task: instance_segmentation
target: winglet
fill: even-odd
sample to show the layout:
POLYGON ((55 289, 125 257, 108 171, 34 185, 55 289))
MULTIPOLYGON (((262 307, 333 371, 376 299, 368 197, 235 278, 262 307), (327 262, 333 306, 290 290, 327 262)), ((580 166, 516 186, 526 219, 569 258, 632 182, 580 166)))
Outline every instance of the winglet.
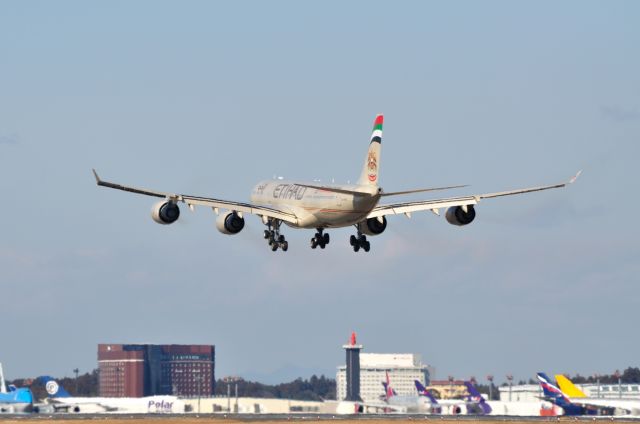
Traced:
POLYGON ((569 180, 569 184, 572 184, 578 179, 582 172, 582 170, 580 170, 569 180))
POLYGON ((96 183, 99 184, 101 183, 101 180, 98 175, 95 169, 92 169, 92 171, 96 180, 96 183))

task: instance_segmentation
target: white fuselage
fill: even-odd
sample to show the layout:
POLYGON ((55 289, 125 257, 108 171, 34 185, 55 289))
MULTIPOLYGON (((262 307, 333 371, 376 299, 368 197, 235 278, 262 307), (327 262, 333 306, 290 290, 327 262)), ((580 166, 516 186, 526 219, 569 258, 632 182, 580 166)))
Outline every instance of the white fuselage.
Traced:
POLYGON ((140 398, 106 398, 72 397, 54 398, 49 400, 56 410, 63 409, 70 413, 98 413, 102 412, 121 413, 184 413, 184 402, 180 400, 175 396, 149 396, 140 398))
POLYGON ((429 413, 433 412, 434 405, 430 402, 428 398, 420 396, 401 395, 399 396, 394 396, 388 399, 387 402, 390 406, 403 407, 407 413, 429 413))
MULTIPOLYGON (((333 228, 349 226, 365 220, 367 216, 377 204, 380 198, 377 187, 352 185, 348 186, 330 186, 334 188, 346 191, 360 191, 364 193, 347 193, 325 190, 318 188, 306 187, 290 181, 274 180, 261 182, 255 186, 251 194, 251 201, 262 206, 274 207, 294 214, 298 218, 296 224, 286 222, 289 226, 300 228, 333 228)), ((314 183, 310 185, 318 185, 314 183)))

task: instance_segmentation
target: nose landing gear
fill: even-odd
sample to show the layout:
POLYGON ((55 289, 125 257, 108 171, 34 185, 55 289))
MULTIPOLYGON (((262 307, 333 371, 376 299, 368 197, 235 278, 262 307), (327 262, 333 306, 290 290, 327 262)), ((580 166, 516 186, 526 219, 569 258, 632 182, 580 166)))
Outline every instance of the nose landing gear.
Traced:
POLYGON ((264 238, 268 240, 268 244, 273 252, 277 251, 279 247, 285 253, 288 249, 288 243, 286 240, 284 235, 280 234, 281 220, 270 219, 266 225, 268 229, 264 231, 264 238))
POLYGON ((314 249, 319 246, 323 250, 330 241, 330 237, 328 233, 323 233, 324 228, 318 228, 316 233, 315 235, 311 240, 311 248, 314 249))

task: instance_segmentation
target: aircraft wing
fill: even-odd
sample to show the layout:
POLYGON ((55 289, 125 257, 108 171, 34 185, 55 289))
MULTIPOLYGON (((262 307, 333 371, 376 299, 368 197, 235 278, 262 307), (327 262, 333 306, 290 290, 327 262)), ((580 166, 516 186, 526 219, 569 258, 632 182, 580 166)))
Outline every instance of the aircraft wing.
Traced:
POLYGON ((605 398, 598 399, 588 398, 580 398, 576 399, 571 399, 571 403, 577 405, 587 408, 611 408, 626 411, 627 414, 636 415, 640 415, 640 401, 634 400, 605 399, 605 398))
POLYGON ((424 211, 430 210, 439 215, 439 210, 443 208, 448 208, 458 206, 466 206, 478 204, 482 199, 486 199, 505 196, 528 193, 532 192, 564 187, 575 182, 581 172, 580 170, 576 175, 566 182, 549 185, 526 188, 507 191, 497 192, 476 195, 419 201, 396 203, 376 206, 366 218, 375 218, 388 215, 401 214, 409 214, 413 212, 424 211))
POLYGON ((149 196, 163 198, 177 202, 185 202, 191 209, 195 206, 205 206, 210 207, 216 210, 220 208, 230 210, 278 219, 287 222, 295 224, 298 220, 294 213, 274 208, 246 203, 230 201, 220 199, 196 196, 183 194, 164 192, 128 186, 101 180, 96 171, 93 170, 97 185, 101 186, 149 196))
POLYGON ((70 401, 54 398, 49 398, 47 404, 52 406, 55 412, 65 412, 69 413, 74 412, 92 413, 109 412, 114 412, 119 411, 119 407, 98 401, 93 402, 89 400, 79 401, 70 400, 70 401))

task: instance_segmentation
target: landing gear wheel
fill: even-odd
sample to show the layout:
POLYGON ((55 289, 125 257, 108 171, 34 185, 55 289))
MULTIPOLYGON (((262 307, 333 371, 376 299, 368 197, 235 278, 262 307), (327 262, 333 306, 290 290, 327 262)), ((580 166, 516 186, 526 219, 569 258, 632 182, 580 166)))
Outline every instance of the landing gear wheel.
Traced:
POLYGON ((314 236, 311 240, 311 245, 312 249, 314 249, 319 246, 323 250, 329 242, 330 240, 329 234, 322 232, 325 230, 322 228, 317 228, 317 231, 314 236))
POLYGON ((288 244, 285 239, 284 235, 280 234, 280 229, 282 221, 275 219, 269 219, 266 224, 267 228, 264 232, 264 237, 267 241, 272 251, 276 251, 280 248, 284 251, 288 250, 288 244))
POLYGON ((357 235, 350 235, 350 244, 353 248, 354 252, 358 252, 361 249, 365 251, 365 252, 369 252, 370 248, 370 243, 367 239, 366 235, 364 235, 359 230, 357 235))

